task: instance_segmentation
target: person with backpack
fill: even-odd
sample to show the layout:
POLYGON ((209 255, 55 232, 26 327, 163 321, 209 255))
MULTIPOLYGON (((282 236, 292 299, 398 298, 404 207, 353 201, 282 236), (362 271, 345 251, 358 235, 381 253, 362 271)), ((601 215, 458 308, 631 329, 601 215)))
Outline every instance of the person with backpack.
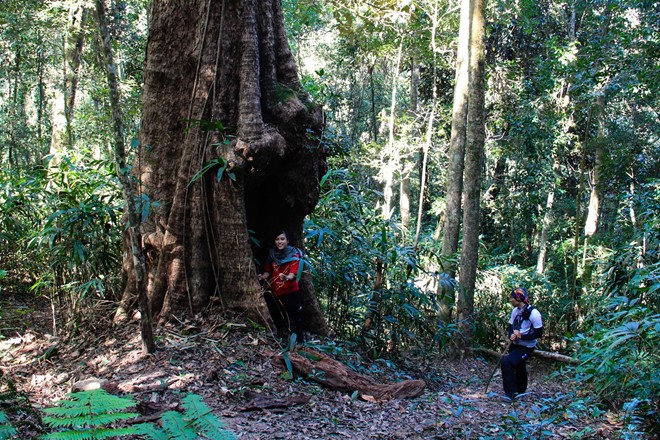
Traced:
POLYGON ((302 259, 303 255, 301 250, 289 245, 289 237, 287 231, 279 231, 275 237, 274 246, 269 252, 264 264, 262 273, 257 275, 260 281, 266 281, 267 285, 264 295, 269 311, 280 337, 290 337, 292 333, 297 333, 297 341, 302 342, 303 337, 302 328, 302 307, 299 283, 303 267, 302 259))
POLYGON ((502 360, 501 369, 503 384, 506 400, 511 401, 518 395, 525 393, 527 389, 528 381, 526 362, 533 352, 537 344, 537 340, 543 335, 542 315, 534 306, 530 305, 527 291, 522 287, 517 287, 511 292, 510 302, 513 307, 509 320, 508 333, 510 341, 509 352, 506 357, 502 360))

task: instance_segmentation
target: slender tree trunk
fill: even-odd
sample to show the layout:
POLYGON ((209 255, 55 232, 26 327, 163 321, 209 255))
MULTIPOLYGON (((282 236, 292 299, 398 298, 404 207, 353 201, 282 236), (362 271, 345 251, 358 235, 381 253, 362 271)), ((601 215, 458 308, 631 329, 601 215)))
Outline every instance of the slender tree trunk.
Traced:
MULTIPOLYGON (((409 228, 411 215, 411 202, 410 175, 414 166, 410 164, 410 160, 407 160, 401 168, 401 173, 399 207, 401 219, 401 226, 406 232, 409 228)), ((419 66, 415 56, 411 57, 411 72, 410 95, 410 102, 409 113, 413 121, 416 116, 418 104, 419 70, 419 66)), ((413 134, 417 130, 413 128, 413 134)))
MULTIPOLYGON (((424 143, 422 147, 420 165, 420 189, 419 193, 417 217, 415 237, 412 246, 417 247, 421 235, 425 196, 427 180, 427 172, 429 152, 431 147, 432 137, 434 130, 435 118, 435 114, 437 103, 437 51, 436 34, 438 26, 438 3, 437 0, 434 3, 431 32, 431 47, 433 55, 432 97, 431 109, 427 123, 424 143)), ((445 312, 443 316, 448 317, 445 312)))
POLYGON ((586 237, 590 237, 594 235, 597 230, 601 204, 600 206, 601 177, 605 152, 604 153, 605 131, 605 98, 602 94, 598 100, 598 109, 599 121, 597 138, 595 140, 594 162, 593 173, 592 188, 591 192, 587 218, 584 232, 586 237))
POLYGON ((536 272, 540 274, 544 273, 547 254, 547 245, 549 230, 552 224, 553 210, 556 187, 560 163, 559 160, 559 156, 557 153, 553 165, 553 179, 551 180, 546 203, 541 232, 539 240, 539 251, 537 259, 536 272))
MULTIPOLYGON (((468 76, 470 29, 470 0, 461 0, 460 24, 456 68, 456 81, 454 91, 452 117, 451 135, 448 156, 448 167, 443 244, 442 251, 443 256, 450 256, 456 253, 458 249, 461 213, 461 208, 463 188, 463 176, 465 156, 466 132, 468 109, 468 76)), ((456 268, 452 267, 447 271, 451 276, 455 276, 456 268)))
POLYGON ((44 145, 44 136, 43 132, 44 118, 44 110, 46 102, 45 93, 44 65, 45 63, 42 50, 38 50, 38 63, 37 67, 38 77, 38 86, 37 109, 37 136, 38 142, 37 155, 42 156, 46 153, 42 150, 44 145))
POLYGON ((372 129, 372 141, 377 144, 378 138, 379 127, 376 108, 375 91, 374 73, 375 63, 371 63, 368 68, 368 71, 370 87, 370 96, 371 112, 370 110, 372 129))
MULTIPOLYGON (((443 257, 452 257, 458 250, 463 189, 463 176, 465 160, 465 151, 468 110, 469 70, 470 31, 471 11, 470 0, 462 0, 461 6, 454 94, 453 100, 451 134, 448 156, 447 182, 445 202, 442 253, 443 257)), ((439 319, 444 322, 449 322, 455 299, 452 292, 447 292, 439 299, 439 319)), ((453 263, 444 270, 453 278, 456 276, 456 267, 453 263)))
POLYGON ((96 6, 96 13, 105 67, 112 113, 114 141, 113 150, 117 166, 117 173, 121 186, 126 206, 125 215, 127 222, 126 229, 129 236, 135 283, 135 289, 138 293, 138 306, 140 313, 140 323, 142 346, 144 354, 152 353, 156 350, 151 313, 146 286, 146 269, 140 230, 140 216, 137 210, 135 194, 130 178, 130 173, 127 167, 119 87, 107 23, 105 9, 104 0, 95 0, 96 6))
POLYGON ((471 11, 469 70, 469 83, 467 132, 464 187, 465 195, 465 205, 463 219, 463 237, 460 264, 460 288, 457 307, 459 327, 465 341, 469 344, 472 339, 474 293, 478 260, 480 225, 480 202, 484 155, 485 133, 485 51, 484 47, 485 29, 485 0, 473 0, 471 11))
POLYGON ((48 168, 56 166, 58 162, 56 154, 73 146, 73 117, 74 107, 82 49, 84 40, 83 25, 88 12, 82 4, 77 2, 72 2, 69 6, 69 11, 67 19, 67 26, 61 38, 62 60, 62 75, 60 85, 55 85, 51 93, 54 95, 52 101, 52 128, 49 152, 52 158, 48 168))
POLYGON ((8 86, 9 94, 10 110, 11 114, 8 123, 9 138, 8 149, 8 158, 11 169, 17 165, 15 157, 18 145, 16 133, 16 126, 22 118, 20 118, 18 109, 20 104, 19 95, 19 86, 21 82, 21 67, 22 58, 20 45, 16 50, 15 55, 15 62, 13 68, 13 82, 10 77, 8 86))
POLYGON ((390 113, 388 123, 388 142, 385 149, 383 157, 383 198, 382 215, 384 219, 388 219, 392 216, 393 189, 395 170, 399 164, 399 153, 395 139, 395 124, 396 120, 395 116, 397 100, 398 77, 399 77, 402 54, 403 42, 403 38, 401 38, 397 54, 396 65, 392 83, 390 113))
POLYGON ((569 318, 569 322, 576 322, 579 312, 580 290, 578 284, 578 275, 579 269, 578 258, 580 242, 580 237, 582 210, 582 197, 584 190, 584 177, 586 164, 587 144, 589 140, 588 134, 593 112, 593 107, 590 107, 587 118, 584 136, 582 143, 582 152, 579 170, 578 185, 575 203, 576 205, 574 222, 574 235, 573 258, 572 295, 573 309, 572 314, 569 318))
POLYGON ((77 95, 78 81, 84 42, 84 31, 89 11, 87 7, 82 3, 75 3, 70 6, 68 21, 69 25, 65 39, 64 55, 65 69, 65 102, 64 107, 66 122, 66 135, 68 147, 72 147, 74 142, 73 131, 73 121, 76 93, 77 95))
MULTIPOLYGON (((555 158, 553 164, 553 178, 550 184, 539 242, 539 252, 537 258, 536 272, 540 274, 544 274, 547 257, 548 247, 548 236, 553 218, 553 210, 557 181, 559 177, 560 158, 561 152, 555 152, 555 158)), ((563 81, 563 85, 557 97, 557 101, 558 111, 566 110, 570 102, 570 97, 569 93, 570 87, 570 78, 566 77, 563 81)), ((576 13, 574 3, 571 3, 571 14, 569 23, 568 34, 569 40, 572 44, 576 39, 576 13)), ((563 135, 567 135, 573 127, 573 120, 572 115, 565 117, 562 127, 563 135)))
POLYGON ((399 195, 399 205, 401 220, 401 226, 405 231, 409 227, 410 221, 410 202, 411 198, 410 179, 410 170, 407 166, 401 171, 405 171, 404 172, 401 177, 399 195))

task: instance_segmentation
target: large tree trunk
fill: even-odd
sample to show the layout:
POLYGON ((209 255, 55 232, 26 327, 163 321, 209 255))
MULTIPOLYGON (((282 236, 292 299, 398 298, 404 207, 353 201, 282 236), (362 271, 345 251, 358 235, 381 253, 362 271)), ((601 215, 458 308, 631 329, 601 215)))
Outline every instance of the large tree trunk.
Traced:
POLYGON ((465 196, 465 205, 463 219, 463 235, 460 265, 460 281, 461 287, 457 303, 459 327, 464 338, 469 343, 472 338, 474 292, 476 281, 480 227, 480 203, 485 136, 485 123, 484 119, 485 103, 485 52, 484 48, 485 26, 485 0, 472 0, 470 35, 468 116, 467 125, 464 186, 465 196))
MULTIPOLYGON (((269 322, 267 312, 256 277, 255 259, 262 261, 276 231, 283 228, 290 232, 292 245, 302 247, 302 221, 315 207, 319 194, 319 181, 326 169, 324 152, 318 141, 323 122, 322 112, 302 89, 285 34, 280 2, 276 0, 247 1, 154 0, 147 51, 143 100, 143 123, 140 134, 141 147, 135 169, 143 190, 143 212, 150 213, 143 225, 144 245, 147 252, 148 290, 154 312, 164 319, 175 314, 196 314, 214 303, 262 322, 269 322), (249 231, 263 246, 252 249, 249 231), (208 172, 198 173, 207 165, 208 172)), ((309 297, 309 280, 305 277, 303 284, 308 329, 320 333, 329 332, 316 305, 309 297)), ((128 281, 126 295, 134 295, 130 288, 135 284, 128 281)), ((132 265, 125 256, 125 267, 132 265)))

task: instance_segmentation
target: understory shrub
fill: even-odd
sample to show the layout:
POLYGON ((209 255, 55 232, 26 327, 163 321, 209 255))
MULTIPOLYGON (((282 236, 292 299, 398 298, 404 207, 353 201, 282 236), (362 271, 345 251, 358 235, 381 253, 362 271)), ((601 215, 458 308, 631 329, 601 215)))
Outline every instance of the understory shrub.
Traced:
POLYGON ((403 349, 418 349, 426 352, 435 346, 443 348, 456 330, 455 324, 439 322, 439 298, 444 292, 455 290, 456 282, 442 273, 442 261, 432 240, 422 241, 415 250, 406 241, 406 235, 391 222, 382 220, 373 208, 379 196, 376 192, 360 187, 358 181, 346 170, 334 170, 322 179, 322 194, 317 208, 305 225, 306 243, 315 280, 315 289, 327 320, 339 337, 359 341, 363 348, 375 358, 385 353, 395 354, 403 349))
POLYGON ((7 272, 5 283, 16 286, 31 286, 35 294, 47 296, 54 303, 58 316, 66 323, 75 328, 86 299, 114 299, 114 292, 118 284, 117 269, 120 265, 122 231, 121 226, 122 199, 115 176, 114 165, 111 161, 91 159, 81 151, 77 156, 50 157, 51 165, 47 168, 0 174, 3 190, 0 196, 0 252, 1 258, 0 269, 7 272))
MULTIPOLYGON (((660 367, 660 218, 656 215, 660 206, 660 186, 656 180, 639 193, 643 202, 634 236, 627 242, 617 242, 618 246, 600 272, 598 300, 593 303, 591 313, 587 316, 584 326, 587 331, 577 335, 573 340, 578 348, 577 353, 581 363, 576 372, 575 380, 582 386, 586 385, 605 402, 624 410, 627 429, 632 432, 644 426, 656 436, 660 431, 660 376, 657 372, 660 367)), ((630 217, 622 216, 625 221, 630 217)))

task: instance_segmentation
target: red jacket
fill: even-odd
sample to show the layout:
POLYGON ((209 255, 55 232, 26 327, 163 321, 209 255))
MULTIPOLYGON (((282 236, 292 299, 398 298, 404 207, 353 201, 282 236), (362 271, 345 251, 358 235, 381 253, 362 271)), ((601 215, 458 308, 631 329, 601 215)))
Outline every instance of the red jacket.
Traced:
POLYGON ((277 296, 282 296, 299 290, 299 284, 297 278, 300 263, 299 259, 282 264, 281 267, 274 262, 269 262, 264 265, 264 271, 270 273, 270 278, 268 281, 272 293, 277 296), (293 273, 294 277, 293 280, 288 281, 279 279, 280 274, 288 275, 293 273))

